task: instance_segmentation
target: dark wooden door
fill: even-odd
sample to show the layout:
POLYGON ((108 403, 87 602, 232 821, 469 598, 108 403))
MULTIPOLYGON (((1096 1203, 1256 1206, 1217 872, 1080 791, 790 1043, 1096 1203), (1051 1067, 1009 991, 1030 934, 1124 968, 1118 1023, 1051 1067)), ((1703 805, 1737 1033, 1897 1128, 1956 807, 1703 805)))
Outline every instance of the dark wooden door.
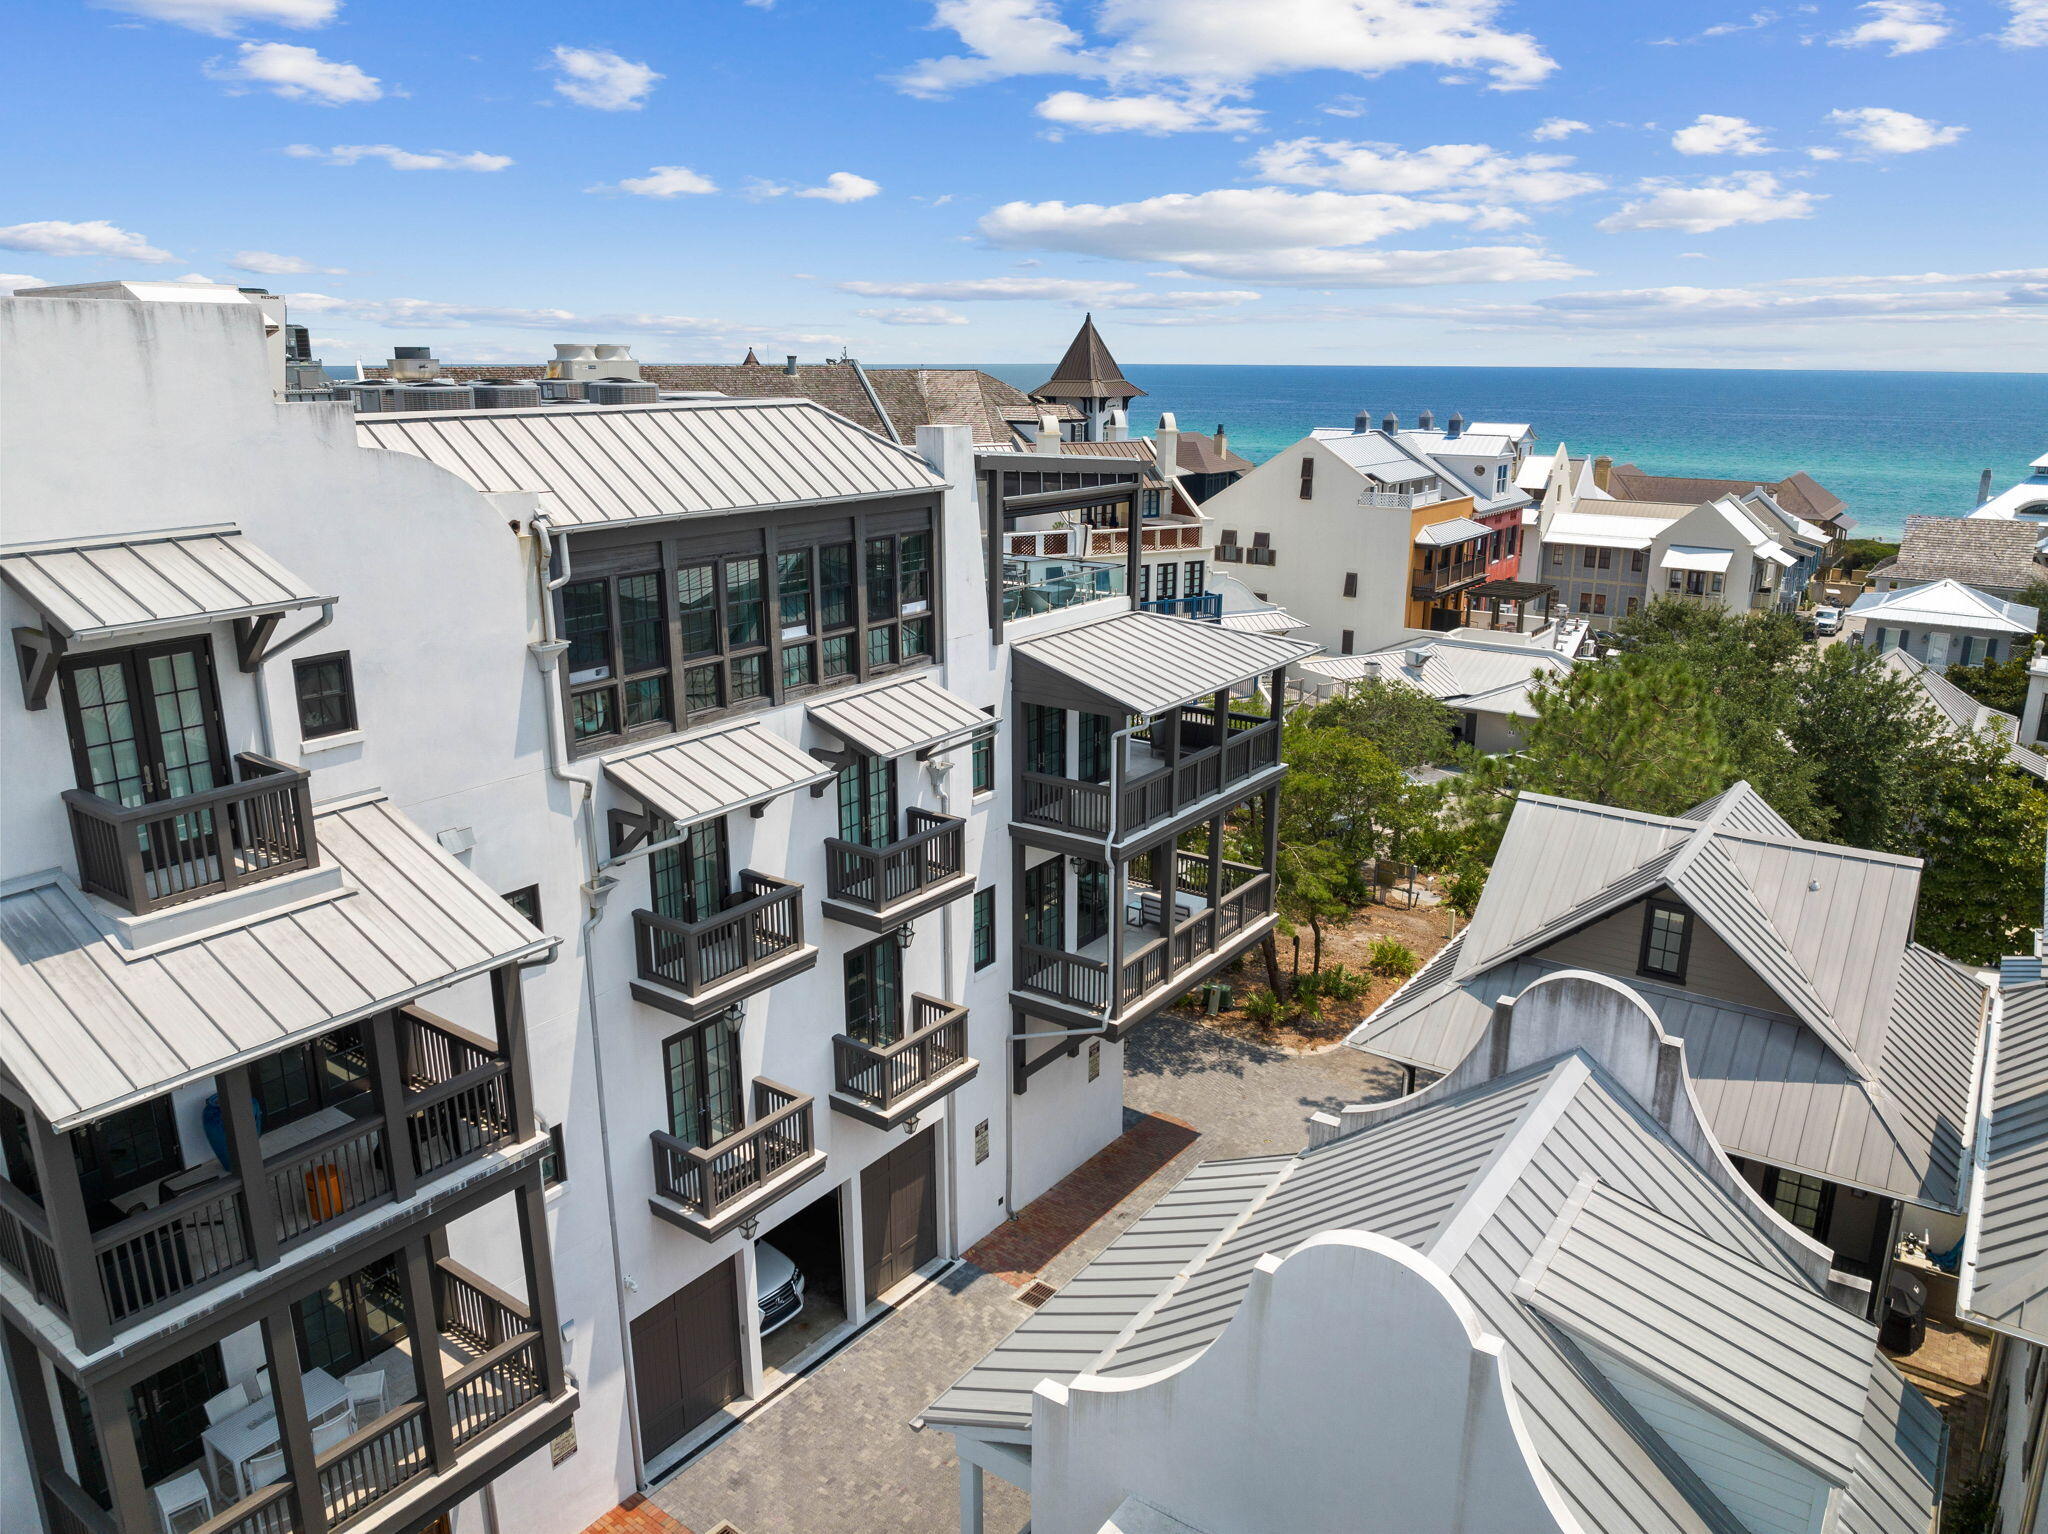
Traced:
POLYGON ((937 1256, 937 1205, 933 1130, 927 1128, 869 1166, 862 1173, 862 1202, 866 1292, 870 1302, 937 1256))
POLYGON ((696 1428, 741 1394, 743 1382, 738 1304, 737 1257, 708 1272, 632 1323, 632 1343, 637 1382, 643 1455, 652 1458, 696 1428))

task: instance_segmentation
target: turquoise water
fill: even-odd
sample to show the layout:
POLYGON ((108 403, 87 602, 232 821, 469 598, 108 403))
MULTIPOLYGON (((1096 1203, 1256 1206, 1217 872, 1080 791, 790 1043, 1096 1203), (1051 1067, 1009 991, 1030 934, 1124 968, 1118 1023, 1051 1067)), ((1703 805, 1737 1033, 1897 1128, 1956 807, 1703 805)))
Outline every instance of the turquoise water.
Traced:
MULTIPOLYGON (((1206 431, 1223 422, 1234 450, 1257 462, 1299 440, 1311 427, 1348 425, 1361 407, 1376 421, 1391 411, 1411 424, 1420 409, 1432 409, 1440 426, 1456 410, 1470 419, 1532 423, 1546 452, 1563 440, 1574 454, 1607 454, 1652 474, 1777 479, 1802 468, 1845 501, 1863 536, 1896 538, 1908 513, 1964 514, 1974 505, 1979 473, 1991 467, 1997 491, 2026 476, 2028 462, 2048 448, 2048 374, 1640 369, 1125 365, 1125 374, 1148 394, 1134 402, 1132 428, 1148 433, 1162 410, 1173 410, 1182 428, 1206 431)), ((1049 366, 985 366, 987 371, 1022 389, 1046 378, 1049 366)))

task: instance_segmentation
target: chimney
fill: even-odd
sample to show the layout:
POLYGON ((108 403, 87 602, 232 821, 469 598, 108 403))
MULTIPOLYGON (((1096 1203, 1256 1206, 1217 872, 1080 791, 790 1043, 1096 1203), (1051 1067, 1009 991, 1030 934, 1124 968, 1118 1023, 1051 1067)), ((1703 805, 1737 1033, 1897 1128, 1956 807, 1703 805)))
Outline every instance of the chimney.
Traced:
POLYGON ((795 376, 798 372, 798 362, 796 354, 787 354, 783 371, 786 375, 795 376))
POLYGON ((1426 431, 1434 429, 1434 418, 1433 411, 1425 409, 1418 414, 1417 421, 1417 428, 1426 431))
POLYGON ((1360 409, 1354 417, 1354 434, 1363 434, 1373 429, 1369 409, 1360 409))
POLYGON ((1128 441, 1128 416, 1125 409, 1118 407, 1110 410, 1106 416, 1103 440, 1113 442, 1128 441))
POLYGON ((1602 491, 1608 491, 1612 465, 1611 457, 1603 455, 1594 457, 1592 465, 1594 485, 1602 491))
POLYGON ((1429 657, 1429 652, 1422 648, 1411 648, 1406 651, 1406 665, 1413 669, 1420 670, 1424 668, 1429 657))
POLYGON ((1228 453, 1228 442, 1224 424, 1218 423, 1214 435, 1214 446, 1219 457, 1228 453))
POLYGON ((1390 413, 1383 418, 1381 425, 1381 430, 1390 435, 1398 433, 1398 419, 1397 415, 1390 413))
POLYGON ((1171 412, 1161 414, 1154 442, 1154 469, 1158 477, 1170 484, 1178 477, 1178 433, 1176 416, 1171 412))
POLYGON ((1060 452, 1061 435, 1059 419, 1055 411, 1049 408, 1042 408, 1039 413, 1035 447, 1040 453, 1056 454, 1060 452))
POLYGON ((1991 498, 1993 480, 1991 468, 1986 468, 1981 473, 1976 504, 1982 506, 1991 498))
POLYGON ((1466 422, 1462 414, 1454 412, 1447 422, 1447 437, 1455 438, 1461 435, 1465 428, 1466 422))

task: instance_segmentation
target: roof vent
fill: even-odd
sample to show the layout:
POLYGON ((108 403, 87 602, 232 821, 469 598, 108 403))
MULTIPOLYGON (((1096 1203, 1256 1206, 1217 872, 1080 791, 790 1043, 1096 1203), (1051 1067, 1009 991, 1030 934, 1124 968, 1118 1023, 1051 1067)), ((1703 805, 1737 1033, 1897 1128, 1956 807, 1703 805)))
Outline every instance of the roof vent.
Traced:
POLYGON ((1372 430, 1372 422, 1369 409, 1361 409, 1356 414, 1354 420, 1354 434, 1362 434, 1372 430))
POLYGON ((1397 415, 1390 413, 1382 419, 1381 429, 1388 434, 1394 434, 1398 432, 1398 419, 1397 415))
POLYGON ((471 386, 478 408, 507 408, 536 406, 541 402, 542 390, 537 384, 531 382, 496 379, 479 381, 471 386))
POLYGON ((1455 438, 1462 434, 1465 428, 1466 422, 1461 413, 1453 413, 1447 423, 1447 436, 1455 438))
POLYGON ((793 376, 798 373, 798 362, 796 354, 787 354, 783 370, 785 374, 793 376))
POLYGON ((451 382, 408 383, 399 388, 396 408, 404 411, 427 410, 465 410, 475 407, 475 396, 472 387, 451 382))
POLYGON ((623 344, 599 344, 594 347, 596 359, 602 361, 633 361, 630 346, 623 344))
POLYGON ((580 380, 556 379, 541 380, 538 386, 540 399, 549 402, 581 402, 587 398, 587 384, 580 380))
POLYGON ((1057 1290, 1051 1284, 1038 1280, 1015 1295, 1019 1302, 1032 1309, 1037 1309, 1056 1294, 1057 1290))
POLYGON ((1419 670, 1423 668, 1429 658, 1429 651, 1423 648, 1418 647, 1409 649, 1405 653, 1405 662, 1407 666, 1419 670))
POLYGON ((1422 430, 1427 431, 1434 429, 1434 418, 1433 411, 1425 409, 1418 414, 1417 421, 1417 427, 1422 430))
POLYGON ((657 385, 643 381, 610 378, 591 381, 588 386, 587 397, 591 403, 611 405, 646 404, 657 402, 659 395, 657 385))
POLYGON ((595 360, 598 354, 595 348, 587 344, 573 343, 555 343, 556 361, 582 361, 595 360))

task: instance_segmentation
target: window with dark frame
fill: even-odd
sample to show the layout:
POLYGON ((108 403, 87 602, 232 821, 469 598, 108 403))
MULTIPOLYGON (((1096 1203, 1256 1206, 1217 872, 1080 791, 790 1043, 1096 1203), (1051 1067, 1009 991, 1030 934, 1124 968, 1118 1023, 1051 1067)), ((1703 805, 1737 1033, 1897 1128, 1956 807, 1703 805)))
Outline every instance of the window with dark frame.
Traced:
POLYGON ((976 891, 972 899, 972 964, 977 971, 992 966, 996 958, 996 891, 993 886, 976 891))
POLYGON ((1347 598, 1355 598, 1358 593, 1358 576, 1356 572, 1349 572, 1344 576, 1342 595, 1347 598))
POLYGON ((293 678, 302 740, 312 740, 358 729, 357 711, 349 652, 343 651, 293 661, 293 678))
POLYGON ((1025 766, 1027 771, 1057 777, 1066 777, 1066 715, 1064 709, 1028 702, 1025 706, 1024 730, 1025 766))
POLYGON ((1666 900, 1652 900, 1645 903, 1638 974, 1661 978, 1683 984, 1686 977, 1693 914, 1682 905, 1666 900))
POLYGON ((566 1182, 568 1178, 564 1130, 561 1124, 550 1124, 546 1128, 549 1144, 540 1161, 543 1187, 553 1187, 566 1182))
POLYGON ((1782 1217, 1817 1241, 1826 1244, 1831 1223, 1834 1191, 1832 1185, 1811 1176, 1776 1168, 1766 1168, 1762 1195, 1782 1217))
MULTIPOLYGON (((973 739, 970 746, 971 792, 977 795, 992 792, 995 786, 995 733, 991 730, 973 739)), ((993 706, 982 709, 984 713, 993 717, 993 706)))
POLYGON ((1353 653, 1354 645, 1354 631, 1348 629, 1341 631, 1340 644, 1340 653, 1347 654, 1353 653))
POLYGON ((1305 500, 1313 499, 1314 491, 1314 473, 1315 463, 1313 457, 1304 455, 1300 461, 1299 480, 1299 498, 1305 500))
POLYGON ((539 884, 531 884, 507 893, 503 897, 510 906, 537 929, 544 930, 539 884))
POLYGON ((1183 573, 1183 591, 1186 596, 1193 597, 1206 594, 1206 563, 1199 560, 1185 562, 1183 573))
POLYGON ((669 1038, 663 1045, 664 1070, 671 1134, 690 1145, 704 1148, 734 1133, 746 1122, 735 1032, 723 1016, 669 1038))

